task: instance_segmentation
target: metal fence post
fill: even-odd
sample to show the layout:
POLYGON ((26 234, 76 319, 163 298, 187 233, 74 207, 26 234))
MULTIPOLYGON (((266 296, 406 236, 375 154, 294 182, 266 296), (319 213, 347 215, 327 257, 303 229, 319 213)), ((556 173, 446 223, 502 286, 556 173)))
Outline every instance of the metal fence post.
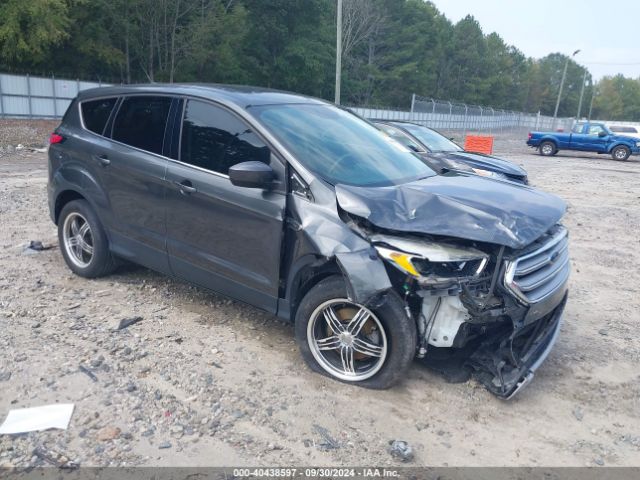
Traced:
POLYGON ((436 120, 435 114, 435 110, 436 104, 434 99, 432 97, 430 100, 432 103, 432 109, 431 124, 434 126, 438 125, 437 118, 436 120))
POLYGON ((479 131, 483 129, 484 129, 484 125, 483 110, 481 106, 478 106, 480 110, 480 114, 479 125, 478 129, 479 131))
POLYGON ((414 113, 415 101, 416 97, 415 93, 412 94, 411 103, 411 110, 410 110, 412 114, 414 113))
POLYGON ((452 114, 452 104, 449 100, 448 104, 449 103, 449 127, 450 129, 453 121, 452 114))
POLYGON ((464 104, 465 108, 465 112, 463 124, 463 137, 466 137, 467 129, 468 108, 467 104, 464 104))
POLYGON ((0 76, 0 118, 4 118, 4 103, 3 105, 4 99, 2 89, 2 76, 0 76))
POLYGON ((26 74, 27 87, 28 107, 28 113, 30 120, 32 117, 32 102, 31 95, 30 76, 26 74))
POLYGON ((492 107, 488 107, 491 109, 492 115, 491 121, 489 123, 489 134, 492 135, 493 131, 494 124, 495 120, 495 111, 492 107))
POLYGON ((55 77, 52 73, 52 88, 53 102, 53 106, 54 118, 58 118, 57 109, 57 103, 56 88, 55 77))

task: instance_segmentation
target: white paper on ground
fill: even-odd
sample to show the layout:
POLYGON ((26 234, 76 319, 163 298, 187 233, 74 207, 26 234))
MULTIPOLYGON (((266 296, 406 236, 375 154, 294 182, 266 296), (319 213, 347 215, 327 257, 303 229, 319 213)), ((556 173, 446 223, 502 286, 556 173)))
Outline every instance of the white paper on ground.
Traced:
POLYGON ((13 434, 44 430, 54 428, 63 429, 67 429, 74 408, 74 404, 55 404, 45 406, 21 409, 10 410, 8 416, 0 427, 0 434, 13 434))

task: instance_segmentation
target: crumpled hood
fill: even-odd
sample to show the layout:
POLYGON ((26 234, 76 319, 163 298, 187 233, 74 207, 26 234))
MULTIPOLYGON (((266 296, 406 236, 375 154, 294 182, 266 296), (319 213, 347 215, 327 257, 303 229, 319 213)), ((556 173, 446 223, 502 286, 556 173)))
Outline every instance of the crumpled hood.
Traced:
POLYGON ((401 185, 385 187, 360 187, 339 184, 335 186, 337 200, 340 207, 349 213, 366 219, 377 227, 395 231, 448 236, 502 245, 513 248, 522 248, 538 238, 561 219, 566 209, 565 203, 559 197, 531 188, 471 175, 446 174, 434 176, 401 185))
POLYGON ((428 154, 431 156, 463 162, 473 167, 485 169, 502 173, 513 176, 526 177, 527 173, 523 168, 508 161, 495 157, 477 153, 467 152, 436 152, 428 154))

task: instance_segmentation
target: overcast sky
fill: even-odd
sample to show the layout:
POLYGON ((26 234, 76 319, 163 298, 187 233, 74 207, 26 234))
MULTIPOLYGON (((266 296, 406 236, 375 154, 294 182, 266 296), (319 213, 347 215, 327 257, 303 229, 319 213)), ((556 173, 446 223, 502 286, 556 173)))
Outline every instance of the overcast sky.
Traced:
POLYGON ((580 48, 582 50, 575 58, 578 63, 587 67, 596 80, 603 76, 621 73, 628 77, 640 78, 640 0, 444 0, 431 0, 451 21, 456 22, 470 13, 478 20, 485 34, 496 31, 506 43, 516 46, 528 56, 539 58, 554 52, 569 54, 580 48))

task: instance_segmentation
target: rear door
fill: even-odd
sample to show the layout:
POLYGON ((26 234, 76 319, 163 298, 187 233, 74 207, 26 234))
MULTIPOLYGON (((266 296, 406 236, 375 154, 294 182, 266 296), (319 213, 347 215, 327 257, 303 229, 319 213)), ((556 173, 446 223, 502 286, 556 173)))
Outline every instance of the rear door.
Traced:
POLYGON ((283 224, 286 197, 284 188, 285 172, 284 166, 251 127, 235 114, 220 105, 189 98, 185 105, 178 149, 175 155, 177 161, 170 162, 167 171, 167 249, 172 270, 177 275, 211 289, 274 312, 277 305, 283 224), (228 179, 228 168, 243 161, 260 161, 270 164, 275 171, 280 187, 269 190, 236 187, 228 179))
POLYGON ((165 176, 168 160, 163 154, 169 114, 176 101, 171 96, 149 95, 130 95, 122 98, 107 129, 111 140, 109 150, 96 152, 96 162, 102 165, 101 172, 102 183, 108 195, 110 215, 107 220, 113 250, 119 255, 160 271, 168 271, 168 261, 165 246, 165 214, 164 210, 165 176))

